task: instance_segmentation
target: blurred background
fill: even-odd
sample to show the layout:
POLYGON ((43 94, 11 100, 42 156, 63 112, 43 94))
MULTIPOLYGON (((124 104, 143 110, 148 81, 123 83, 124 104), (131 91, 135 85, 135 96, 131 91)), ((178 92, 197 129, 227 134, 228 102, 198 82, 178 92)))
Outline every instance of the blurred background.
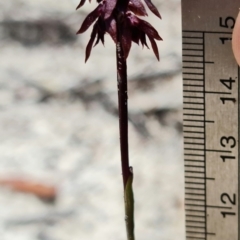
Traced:
MULTIPOLYGON (((0 164, 0 240, 77 240, 81 239, 102 240, 126 240, 119 144, 119 140, 115 47, 110 37, 106 36, 105 47, 99 44, 92 50, 91 58, 85 63, 85 47, 89 39, 91 30, 81 35, 75 35, 87 13, 96 7, 96 1, 88 2, 79 10, 75 11, 78 0, 9 0, 0 2, 0 164)), ((161 21, 148 10, 149 16, 147 20, 156 28, 164 41, 158 43, 161 61, 157 61, 152 51, 133 44, 128 61, 129 91, 129 134, 130 162, 134 169, 135 218, 136 240, 184 240, 183 170, 182 119, 181 44, 181 15, 180 0, 153 0, 162 15, 161 21)))

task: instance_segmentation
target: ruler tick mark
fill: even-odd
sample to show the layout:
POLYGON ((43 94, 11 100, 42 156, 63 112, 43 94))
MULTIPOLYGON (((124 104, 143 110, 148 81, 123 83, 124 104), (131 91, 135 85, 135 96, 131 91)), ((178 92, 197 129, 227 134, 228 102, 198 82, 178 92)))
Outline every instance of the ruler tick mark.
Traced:
POLYGON ((203 182, 189 182, 185 181, 186 184, 192 184, 201 185, 206 183, 203 182))
POLYGON ((192 222, 201 224, 201 223, 205 224, 205 222, 203 221, 189 220, 184 221, 187 222, 192 222))
POLYGON ((200 140, 204 140, 204 138, 202 137, 194 137, 188 136, 184 136, 184 138, 189 139, 195 139, 200 140))
POLYGON ((190 209, 186 209, 185 207, 185 211, 192 212, 200 212, 198 213, 202 212, 200 213, 205 213, 205 210, 200 210, 190 209))
POLYGON ((217 234, 208 232, 205 234, 210 235, 215 235, 217 234))
MULTIPOLYGON (((184 87, 198 88, 204 87, 203 86, 202 84, 192 84, 186 83, 188 84, 184 83, 183 86, 184 87)), ((195 89, 194 88, 194 90, 195 90, 195 89)))
POLYGON ((194 45, 198 45, 203 46, 203 43, 195 43, 187 42, 183 42, 183 44, 187 45, 185 44, 194 45))
POLYGON ((196 128, 204 128, 204 126, 192 125, 183 125, 183 127, 187 127, 196 128))
POLYGON ((195 199, 189 198, 185 198, 185 201, 201 201, 205 202, 205 199, 195 199))
POLYGON ((184 142, 184 144, 195 145, 205 145, 205 143, 200 143, 188 142, 184 142))
POLYGON ((193 173, 200 174, 204 174, 204 172, 194 171, 185 170, 185 173, 193 173))
POLYGON ((191 90, 187 90, 183 89, 183 92, 187 92, 196 93, 204 93, 204 91, 197 90, 199 91, 191 90))
POLYGON ((197 162, 206 162, 204 160, 200 160, 192 159, 184 159, 184 161, 197 162))
POLYGON ((207 208, 212 208, 225 209, 232 209, 232 207, 216 206, 212 205, 206 205, 207 208))
POLYGON ((186 217, 201 218, 205 218, 205 216, 199 215, 186 214, 186 217))
MULTIPOLYGON (((203 61, 193 61, 187 60, 183 60, 183 63, 203 63, 203 61)), ((202 51, 202 50, 201 49, 201 51, 202 51)))
POLYGON ((186 167, 200 168, 205 168, 205 166, 191 165, 183 165, 186 167))
POLYGON ((226 150, 210 149, 205 149, 205 151, 212 152, 221 152, 228 153, 232 153, 232 151, 226 150))
POLYGON ((201 49, 196 49, 188 48, 184 48, 181 50, 188 51, 202 51, 200 52, 204 51, 201 49))
POLYGON ((205 205, 193 204, 191 204, 185 203, 185 206, 190 206, 201 207, 205 207, 205 205))
POLYGON ((192 79, 189 78, 187 79, 183 79, 183 82, 189 81, 194 82, 202 82, 205 80, 198 78, 200 79, 196 79, 190 78, 192 79))
POLYGON ((201 236, 201 234, 205 235, 205 232, 201 232, 191 231, 186 231, 186 233, 200 234, 201 236))
POLYGON ((207 123, 215 123, 215 121, 207 120, 204 121, 207 123))
POLYGON ((205 229, 205 225, 204 227, 202 226, 196 226, 190 225, 186 225, 187 228, 194 228, 205 229))
POLYGON ((196 39, 204 39, 202 37, 198 37, 188 36, 183 36, 184 40, 185 38, 196 39))
POLYGON ((205 91, 206 94, 220 94, 229 95, 232 93, 228 92, 219 92, 209 91, 205 91))
POLYGON ((206 238, 204 238, 193 236, 186 236, 187 239, 195 239, 202 240, 206 240, 206 238))
MULTIPOLYGON (((192 122, 201 122, 199 123, 209 122, 207 121, 201 120, 189 119, 183 119, 183 121, 192 122)), ((201 116, 201 115, 200 114, 200 116, 201 116)))
POLYGON ((203 73, 199 73, 189 72, 184 72, 181 74, 190 75, 196 75, 203 76, 203 73))
POLYGON ((189 108, 183 107, 183 110, 197 110, 195 111, 201 110, 199 111, 203 110, 202 111, 205 109, 197 108, 189 108))
POLYGON ((203 117, 203 115, 202 114, 198 114, 188 113, 183 113, 184 116, 198 116, 203 117))
POLYGON ((183 30, 183 32, 185 32, 190 33, 188 32, 193 33, 206 33, 221 34, 231 34, 232 36, 232 32, 227 32, 213 31, 204 31, 190 30, 183 30))
POLYGON ((184 148, 184 150, 188 150, 199 151, 203 151, 205 149, 203 148, 199 149, 201 148, 184 148))
POLYGON ((197 193, 190 192, 192 193, 185 192, 186 195, 197 196, 205 196, 205 194, 197 193))
POLYGON ((199 134, 203 134, 203 132, 193 131, 187 131, 183 130, 183 133, 188 133, 199 134))
MULTIPOLYGON (((189 54, 184 54, 182 56, 186 57, 184 56, 189 57, 203 57, 203 55, 199 55, 189 54)), ((197 68, 193 67, 191 68, 195 68, 195 69, 197 68)), ((202 69, 203 69, 203 68, 202 67, 202 69)))
POLYGON ((204 188, 195 188, 189 187, 185 187, 186 190, 191 190, 204 191, 206 189, 204 188))
POLYGON ((203 156, 204 157, 206 155, 198 154, 190 154, 186 153, 183 155, 188 156, 203 156))

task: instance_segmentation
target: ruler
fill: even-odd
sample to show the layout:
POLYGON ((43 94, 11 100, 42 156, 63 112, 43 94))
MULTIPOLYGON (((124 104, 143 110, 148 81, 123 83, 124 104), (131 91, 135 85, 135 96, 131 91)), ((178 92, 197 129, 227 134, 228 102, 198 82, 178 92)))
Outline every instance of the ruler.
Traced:
POLYGON ((240 120, 239 101, 240 85, 239 87, 240 71, 232 53, 231 42, 231 36, 240 5, 240 0, 182 0, 182 22, 183 62, 183 115, 185 182, 185 208, 186 230, 186 239, 193 240, 240 240, 239 227, 240 222, 239 213, 239 182, 240 178, 239 169, 239 155, 240 151, 239 138, 239 126, 240 120))

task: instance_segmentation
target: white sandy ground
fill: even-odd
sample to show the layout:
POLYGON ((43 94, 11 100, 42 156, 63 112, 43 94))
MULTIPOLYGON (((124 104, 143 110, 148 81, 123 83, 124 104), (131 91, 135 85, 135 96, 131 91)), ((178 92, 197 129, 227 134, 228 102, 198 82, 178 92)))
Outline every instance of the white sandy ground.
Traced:
MULTIPOLYGON (((12 191, 6 188, 0 187, 0 240, 126 240, 119 146, 118 117, 106 108, 103 96, 107 98, 113 108, 117 108, 117 97, 115 57, 115 47, 107 35, 105 47, 100 44, 94 48, 88 63, 84 64, 84 49, 90 36, 90 31, 80 36, 72 43, 59 44, 43 43, 33 46, 26 46, 6 35, 3 25, 0 25, 0 76, 0 177, 18 176, 56 185, 59 192, 55 204, 48 204, 31 195, 12 191), (71 90, 79 88, 91 95, 91 100, 71 96, 71 90), (38 102, 46 92, 51 95, 48 101, 38 102)), ((182 87, 180 70, 181 66, 181 31, 180 0, 158 0, 157 5, 162 16, 162 21, 149 12, 148 20, 154 25, 164 40, 158 43, 161 59, 160 63, 156 60, 152 51, 133 45, 128 61, 129 83, 129 111, 135 123, 141 120, 145 125, 145 133, 140 131, 131 121, 129 128, 130 161, 135 173, 134 183, 135 207, 136 240, 183 240, 185 236, 183 201, 184 186, 183 181, 183 152, 181 127, 177 125, 181 123, 182 87), (144 84, 150 84, 141 89, 133 79, 136 75, 146 74, 171 73, 144 84), (153 116, 144 114, 154 109, 170 109, 170 114, 161 122, 153 116)), ((86 13, 93 9, 96 3, 87 3, 81 10, 73 11, 79 2, 75 0, 9 0, 0 2, 0 21, 12 20, 21 21, 34 21, 42 19, 60 20, 67 24, 73 32, 77 31, 86 13)))

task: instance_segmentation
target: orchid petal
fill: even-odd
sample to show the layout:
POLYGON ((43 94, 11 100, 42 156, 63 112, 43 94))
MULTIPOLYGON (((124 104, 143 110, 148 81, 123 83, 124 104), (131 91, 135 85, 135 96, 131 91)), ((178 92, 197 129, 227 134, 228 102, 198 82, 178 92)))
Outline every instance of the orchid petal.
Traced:
POLYGON ((140 1, 142 0, 130 0, 128 6, 129 10, 131 11, 135 14, 141 16, 146 16, 148 15, 144 6, 142 2, 140 1))
POLYGON ((92 31, 91 36, 86 48, 85 58, 85 62, 87 62, 87 61, 90 56, 93 44, 94 41, 97 33, 97 25, 95 24, 92 31))
POLYGON ((105 10, 104 19, 106 19, 110 17, 114 8, 115 8, 117 1, 118 0, 107 0, 105 3, 105 10))
POLYGON ((141 33, 139 29, 135 27, 133 28, 132 29, 132 41, 136 43, 137 44, 139 44, 140 36, 141 38, 141 33))
POLYGON ((162 40, 162 39, 159 35, 155 28, 149 23, 141 19, 139 19, 139 23, 137 27, 139 28, 143 31, 149 36, 156 39, 157 40, 162 40))
POLYGON ((104 33, 100 32, 98 32, 97 38, 95 43, 94 46, 95 47, 99 42, 100 40, 104 46, 104 33))
POLYGON ((144 48, 144 44, 149 50, 149 46, 148 46, 146 41, 146 37, 145 33, 142 33, 140 39, 142 45, 144 48))
POLYGON ((156 57, 158 60, 159 61, 160 60, 159 55, 158 48, 156 43, 154 39, 154 38, 148 36, 149 39, 154 53, 156 57))
POLYGON ((144 0, 149 9, 158 17, 161 19, 161 16, 159 12, 155 6, 151 1, 152 0, 144 0))
POLYGON ((131 48, 131 44, 132 40, 131 31, 129 26, 126 26, 126 24, 123 25, 122 34, 122 46, 125 60, 126 59, 127 59, 129 52, 131 48))
POLYGON ((112 38, 115 43, 117 42, 117 38, 116 34, 117 28, 116 24, 116 20, 112 18, 108 19, 106 21, 106 33, 107 31, 112 38))
POLYGON ((79 4, 76 9, 76 10, 83 6, 85 4, 86 0, 81 0, 79 4))
POLYGON ((129 20, 129 25, 134 26, 138 26, 139 24, 139 20, 142 20, 138 18, 136 16, 130 12, 127 12, 126 15, 128 22, 129 20))
POLYGON ((101 14, 103 6, 102 4, 99 4, 97 8, 88 15, 83 22, 81 27, 77 33, 78 34, 80 34, 86 31, 99 16, 101 14))
POLYGON ((93 45, 96 46, 99 42, 100 39, 102 43, 104 46, 104 35, 106 32, 106 28, 105 23, 101 17, 99 17, 96 24, 97 24, 98 29, 97 30, 97 39, 95 44, 93 45))

